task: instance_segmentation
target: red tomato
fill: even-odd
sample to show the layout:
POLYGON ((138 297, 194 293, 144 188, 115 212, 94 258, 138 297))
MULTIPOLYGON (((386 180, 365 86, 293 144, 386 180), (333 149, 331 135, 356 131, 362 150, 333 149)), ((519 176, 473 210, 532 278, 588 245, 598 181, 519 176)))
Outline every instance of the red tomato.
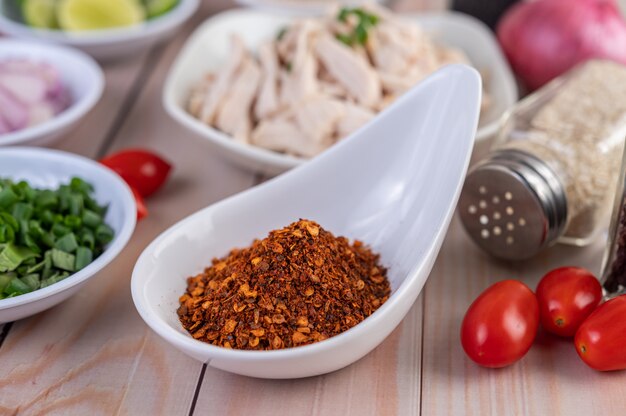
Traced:
POLYGON ((583 322, 576 333, 574 341, 577 352, 583 361, 592 368, 601 371, 621 370, 626 369, 626 295, 621 295, 602 304, 583 322))
POLYGON ((506 280, 496 283, 488 288, 471 304, 463 320, 461 331, 461 341, 466 354, 478 364, 486 367, 497 368, 509 365, 520 359, 528 352, 535 338, 539 323, 539 308, 536 296, 525 284, 514 280, 506 280))
POLYGON ((158 190, 165 182, 172 167, 171 165, 156 154, 144 150, 136 149, 127 149, 103 158, 100 162, 116 172, 132 187, 136 189, 143 197, 148 197, 158 190))
POLYGON ((539 302, 541 322, 543 327, 548 331, 561 336, 573 336, 580 325, 593 311, 602 299, 602 288, 597 278, 586 269, 573 267, 561 267, 550 272, 544 276, 537 287, 536 294, 539 302))
POLYGON ((144 218, 148 215, 148 211, 142 196, 141 195, 136 189, 131 186, 131 189, 135 198, 135 200, 137 211, 137 220, 139 221, 144 218))

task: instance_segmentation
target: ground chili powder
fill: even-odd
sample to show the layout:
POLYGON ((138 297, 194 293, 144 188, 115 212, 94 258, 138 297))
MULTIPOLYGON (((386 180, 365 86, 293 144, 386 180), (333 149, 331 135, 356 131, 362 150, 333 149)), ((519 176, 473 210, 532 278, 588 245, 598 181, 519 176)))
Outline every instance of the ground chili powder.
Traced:
POLYGON ((221 347, 253 350, 271 350, 310 344, 336 335, 356 325, 370 315, 389 298, 390 286, 386 276, 386 269, 379 264, 379 256, 358 240, 351 244, 345 237, 336 237, 313 221, 301 220, 282 229, 273 231, 264 240, 255 240, 249 248, 232 250, 228 256, 213 260, 212 265, 196 276, 187 278, 187 292, 180 297, 179 318, 184 327, 195 338, 221 347))

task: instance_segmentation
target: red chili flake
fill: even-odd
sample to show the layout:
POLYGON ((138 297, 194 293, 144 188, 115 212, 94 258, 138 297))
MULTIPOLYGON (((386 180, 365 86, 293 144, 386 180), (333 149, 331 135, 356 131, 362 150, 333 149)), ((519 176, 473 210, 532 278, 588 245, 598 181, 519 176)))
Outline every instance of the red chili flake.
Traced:
POLYGON ((379 264, 379 256, 358 240, 352 244, 344 237, 336 237, 313 221, 301 220, 282 229, 272 231, 264 240, 255 240, 249 248, 232 250, 228 256, 213 261, 201 274, 187 278, 187 292, 180 297, 179 317, 183 326, 196 339, 227 348, 262 350, 288 348, 321 341, 345 331, 363 321, 388 299, 390 290, 385 268, 379 264))

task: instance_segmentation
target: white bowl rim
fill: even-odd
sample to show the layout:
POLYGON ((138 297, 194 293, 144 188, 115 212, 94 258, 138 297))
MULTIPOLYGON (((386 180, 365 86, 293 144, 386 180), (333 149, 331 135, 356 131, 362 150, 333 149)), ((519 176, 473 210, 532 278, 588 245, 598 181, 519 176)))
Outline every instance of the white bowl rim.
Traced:
POLYGON ((128 27, 86 31, 75 33, 59 30, 41 29, 33 28, 23 23, 11 19, 0 12, 0 28, 6 33, 24 35, 24 34, 35 35, 50 41, 60 42, 74 46, 83 46, 130 41, 146 37, 154 33, 165 31, 175 27, 181 22, 186 20, 193 14, 200 4, 200 0, 179 0, 178 4, 170 11, 153 19, 128 27))
MULTIPOLYGON (((63 46, 44 44, 24 40, 12 39, 0 39, 0 48, 7 46, 15 50, 17 56, 27 50, 35 51, 44 50, 48 53, 56 54, 64 58, 75 62, 85 67, 95 81, 80 99, 71 102, 69 107, 49 120, 33 126, 0 135, 0 146, 4 146, 26 142, 44 137, 76 122, 89 112, 101 98, 105 83, 103 71, 93 58, 81 51, 63 46)), ((54 69, 60 72, 59 68, 54 69)))
MULTIPOLYGON (((162 93, 162 104, 169 115, 181 124, 206 140, 216 143, 230 151, 261 163, 280 168, 293 168, 312 159, 283 154, 250 144, 237 142, 232 137, 213 127, 205 124, 187 112, 175 99, 175 75, 180 64, 179 58, 185 53, 187 48, 210 26, 223 19, 244 13, 255 14, 272 14, 263 8, 258 9, 232 9, 224 11, 210 17, 200 24, 186 41, 169 70, 162 93)), ((409 19, 443 17, 473 28, 493 37, 483 23, 469 15, 454 11, 448 10, 441 12, 417 12, 401 14, 403 18, 409 19)), ((502 67, 507 80, 502 87, 510 91, 514 99, 513 105, 520 96, 509 65, 494 39, 491 39, 489 47, 495 47, 496 62, 492 66, 502 67)), ((502 114, 491 122, 479 127, 476 136, 476 143, 482 142, 493 135, 498 130, 501 118, 509 108, 503 108, 502 114)))
MULTIPOLYGON (((338 4, 341 7, 353 7, 367 3, 368 0, 347 0, 342 1, 326 0, 315 0, 304 2, 296 0, 235 0, 236 3, 244 6, 268 10, 285 13, 296 13, 317 14, 322 13, 326 10, 338 4)), ((385 0, 374 0, 374 2, 384 5, 385 0)))
MULTIPOLYGON (((229 349, 213 345, 194 339, 186 333, 179 332, 153 313, 151 304, 145 296, 146 276, 141 269, 160 244, 180 228, 211 211, 218 205, 227 204, 233 199, 242 195, 260 191, 281 178, 279 176, 210 205, 175 223, 163 232, 147 246, 139 257, 133 270, 131 278, 131 294, 137 310, 144 321, 159 335, 179 348, 209 356, 209 362, 213 359, 234 359, 250 361, 293 358, 308 354, 315 354, 331 350, 342 345, 347 337, 354 337, 363 334, 373 322, 383 319, 389 309, 401 299, 409 295, 411 286, 419 283, 419 279, 415 279, 422 269, 429 266, 428 261, 434 251, 439 249, 437 244, 431 244, 421 257, 420 261, 408 272, 406 277, 381 307, 363 321, 349 329, 325 340, 302 346, 275 350, 247 350, 229 349)), ((479 84, 483 82, 477 70, 466 65, 449 65, 429 75, 424 81, 424 85, 444 71, 453 72, 463 67, 477 79, 479 84)), ((285 174, 292 174, 309 168, 309 164, 301 164, 285 174)), ((451 218, 456 208, 456 204, 451 204, 447 209, 444 218, 451 218)), ((465 158, 465 170, 469 164, 472 146, 471 146, 465 158)), ((316 159, 322 159, 332 154, 332 150, 321 153, 316 159)), ((463 180, 460 180, 454 192, 458 195, 463 185, 463 180)), ((330 149, 336 149, 346 144, 346 140, 342 140, 330 149)), ((399 104, 410 97, 406 94, 395 100, 399 104)), ((471 140, 473 146, 475 138, 475 131, 471 140)), ((437 237, 443 238, 441 229, 437 237)), ((380 114, 387 113, 385 108, 380 114)))
POLYGON ((122 198, 120 202, 124 213, 120 230, 101 255, 83 269, 56 283, 41 289, 11 298, 0 300, 0 310, 3 310, 35 302, 64 291, 85 281, 101 270, 113 260, 121 251, 125 247, 133 233, 136 223, 136 208, 132 191, 119 175, 106 167, 88 158, 63 151, 33 147, 8 147, 0 150, 0 154, 14 154, 22 156, 31 156, 37 158, 46 158, 62 163, 75 166, 80 165, 95 169, 113 185, 121 191, 122 198))

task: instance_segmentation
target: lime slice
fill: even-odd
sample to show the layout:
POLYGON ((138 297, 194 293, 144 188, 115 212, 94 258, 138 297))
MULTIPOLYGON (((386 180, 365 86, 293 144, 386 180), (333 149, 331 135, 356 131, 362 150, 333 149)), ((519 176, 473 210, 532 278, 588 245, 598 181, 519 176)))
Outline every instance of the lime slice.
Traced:
POLYGON ((145 17, 145 12, 138 0, 60 0, 57 12, 57 17, 61 28, 70 31, 83 31, 103 29, 136 25, 144 21, 145 17))
POLYGON ((172 9, 178 4, 178 0, 144 0, 144 4, 146 9, 147 17, 150 18, 154 18, 162 15, 168 12, 172 9))
POLYGON ((24 0, 22 3, 22 12, 25 23, 36 28, 53 29, 58 28, 58 25, 56 15, 56 0, 24 0))

